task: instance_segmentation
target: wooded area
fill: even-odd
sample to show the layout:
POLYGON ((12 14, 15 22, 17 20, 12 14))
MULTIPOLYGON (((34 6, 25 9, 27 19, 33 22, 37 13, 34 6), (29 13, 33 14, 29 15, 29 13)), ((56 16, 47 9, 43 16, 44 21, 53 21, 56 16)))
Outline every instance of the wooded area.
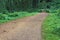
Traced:
MULTIPOLYGON (((42 24, 40 23, 42 25, 42 29, 41 29, 42 31, 41 32, 44 32, 42 33, 43 40, 60 40, 60 0, 0 0, 0 24, 5 23, 10 21, 13 21, 17 19, 17 20, 24 17, 28 17, 28 20, 26 21, 28 25, 29 24, 28 26, 29 26, 29 28, 32 28, 33 29, 34 27, 33 28, 31 26, 29 26, 30 25, 30 22, 32 23, 33 26, 33 23, 35 23, 36 25, 37 21, 40 22, 41 20, 40 19, 43 19, 43 17, 46 17, 44 16, 45 14, 49 15, 46 18, 43 22, 42 24), (32 19, 33 19, 33 17, 32 16, 37 15, 36 17, 34 17, 34 20, 32 20, 32 22, 31 21, 30 17, 27 16, 31 16, 32 19), (41 17, 38 17, 38 15, 40 16, 39 13, 43 14, 41 12, 45 13, 44 15, 41 15, 41 17), (36 21, 35 19, 37 19, 36 21), (35 22, 33 22, 33 21, 35 21, 35 22), (30 21, 29 21, 30 18, 30 21), (37 14, 38 14, 38 15, 37 14), (39 19, 39 20, 38 20, 39 19), (28 22, 27 22, 28 21, 28 22), (29 23, 28 22, 29 22, 29 23)), ((25 22, 24 21, 22 22, 20 20, 18 22, 21 22, 17 24, 20 25, 20 23, 23 23, 23 24, 26 25, 24 24, 25 22), (23 22, 24 22, 24 23, 23 22)), ((9 26, 10 29, 10 26, 9 25, 7 25, 7 28, 9 26)), ((14 22, 15 25, 16 25, 15 23, 17 23, 17 22, 14 22)), ((4 28, 5 28, 5 24, 4 24, 4 28)), ((5 31, 1 33, 5 33, 5 31)), ((31 33, 35 31, 31 31, 31 33)), ((19 37, 17 36, 16 37, 18 37, 17 40, 20 36, 19 37)), ((0 27, 1 30, 1 27, 3 27, 3 26, 0 27)), ((36 26, 36 29, 38 26, 36 26)), ((4 37, 6 37, 5 34, 4 37)), ((27 38, 28 36, 24 38, 27 38)), ((19 26, 18 28, 21 27, 19 26)), ((10 24, 12 24, 11 22, 10 24)), ((24 31, 22 33, 24 33, 24 31)), ((14 36, 13 38, 15 38, 14 36)), ((20 34, 20 33, 17 33, 20 34)), ((7 38, 8 39, 9 37, 7 38)), ((5 30, 3 29, 3 30, 5 30)), ((34 29, 34 30, 36 30, 34 29)), ((27 40, 29 40, 27 39, 27 40)), ((38 39, 38 40, 40 40, 38 39)), ((25 18, 24 18, 25 19, 25 18)), ((14 26, 15 27, 15 26, 14 26)), ((25 28, 25 27, 24 28, 25 28)), ((14 28, 13 28, 14 29, 14 28)), ((17 31, 16 31, 17 32, 17 31)), ((19 32, 19 31, 18 31, 19 32)), ((38 31, 39 32, 39 31, 38 31)), ((8 32, 7 32, 8 33, 8 32)), ((35 32, 36 33, 36 32, 35 32)), ((10 34, 9 34, 10 35, 10 34)), ((22 34, 23 35, 23 34, 22 34)), ((28 34, 29 35, 29 34, 28 34)), ((3 37, 3 36, 2 36, 3 37)), ((22 37, 23 37, 23 36, 22 37)), ((33 37, 33 36, 32 36, 33 37)), ((3 38, 2 38, 3 39, 3 38)), ((30 39, 30 38, 29 39, 30 39)), ((15 40, 15 39, 14 39, 15 40)))
POLYGON ((59 9, 60 7, 60 0, 0 0, 0 12, 11 12, 23 10, 34 9, 47 9, 45 8, 50 9, 59 9))

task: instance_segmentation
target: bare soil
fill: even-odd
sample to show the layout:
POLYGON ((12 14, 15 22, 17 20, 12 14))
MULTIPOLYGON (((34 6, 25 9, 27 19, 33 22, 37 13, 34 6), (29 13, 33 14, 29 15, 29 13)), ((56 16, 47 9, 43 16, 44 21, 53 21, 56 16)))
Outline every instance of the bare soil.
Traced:
POLYGON ((47 16, 47 13, 38 13, 37 15, 29 17, 26 17, 22 19, 19 19, 6 23, 0 25, 0 40, 42 40, 41 31, 42 24, 44 20, 47 16))

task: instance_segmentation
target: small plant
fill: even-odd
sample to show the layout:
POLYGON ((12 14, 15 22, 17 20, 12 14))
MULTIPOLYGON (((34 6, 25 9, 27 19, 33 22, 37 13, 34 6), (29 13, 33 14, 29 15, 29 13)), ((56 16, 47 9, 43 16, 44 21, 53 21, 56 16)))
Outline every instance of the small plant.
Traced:
POLYGON ((2 14, 0 14, 0 20, 4 20, 5 18, 6 17, 2 14))

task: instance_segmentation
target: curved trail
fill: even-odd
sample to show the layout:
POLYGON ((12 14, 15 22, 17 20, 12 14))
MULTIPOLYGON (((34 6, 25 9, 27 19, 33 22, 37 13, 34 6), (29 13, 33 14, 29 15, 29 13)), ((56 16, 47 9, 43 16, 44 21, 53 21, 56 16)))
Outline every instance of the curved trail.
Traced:
POLYGON ((41 24, 42 24, 44 19, 46 18, 47 14, 48 13, 38 13, 38 14, 34 16, 28 17, 21 19, 16 20, 8 23, 2 24, 0 26, 0 40, 42 40, 41 35, 41 24))

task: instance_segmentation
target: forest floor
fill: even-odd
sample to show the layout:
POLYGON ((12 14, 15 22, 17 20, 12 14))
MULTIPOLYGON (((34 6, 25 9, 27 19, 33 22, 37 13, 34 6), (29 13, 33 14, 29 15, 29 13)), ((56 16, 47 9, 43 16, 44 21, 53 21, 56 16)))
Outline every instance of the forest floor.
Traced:
POLYGON ((0 26, 0 40, 42 40, 41 31, 42 24, 44 20, 47 16, 47 13, 38 13, 38 14, 34 16, 28 17, 21 19, 15 20, 11 22, 2 24, 0 26))

